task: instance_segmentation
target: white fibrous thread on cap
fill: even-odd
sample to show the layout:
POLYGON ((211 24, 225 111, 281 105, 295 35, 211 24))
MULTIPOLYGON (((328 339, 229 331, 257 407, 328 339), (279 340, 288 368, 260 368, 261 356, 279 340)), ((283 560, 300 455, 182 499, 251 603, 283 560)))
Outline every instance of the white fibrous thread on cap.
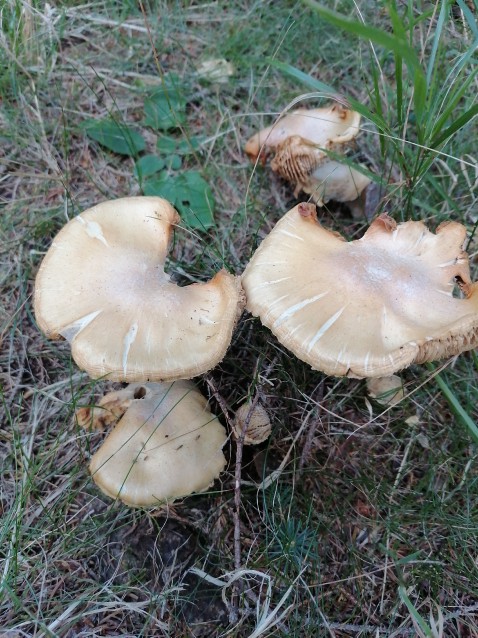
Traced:
POLYGON ((127 365, 127 361, 130 349, 136 337, 138 330, 138 324, 134 323, 130 328, 125 337, 123 342, 124 344, 123 357, 122 359, 123 371, 126 376, 127 365))

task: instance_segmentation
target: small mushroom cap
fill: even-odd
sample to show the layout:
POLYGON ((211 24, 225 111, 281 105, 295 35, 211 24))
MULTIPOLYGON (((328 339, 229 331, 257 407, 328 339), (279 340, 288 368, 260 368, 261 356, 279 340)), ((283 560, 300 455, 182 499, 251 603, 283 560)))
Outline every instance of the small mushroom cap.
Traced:
POLYGON ((400 377, 396 375, 391 375, 386 377, 382 377, 368 378, 366 381, 367 389, 370 397, 376 400, 380 405, 387 406, 393 406, 400 402, 404 397, 405 395, 403 387, 403 383, 400 377))
POLYGON ((84 212, 70 221, 56 236, 40 267, 36 280, 34 304, 36 319, 41 330, 51 339, 65 338, 70 342, 74 361, 93 378, 107 376, 110 380, 125 381, 148 380, 172 380, 196 376, 215 366, 223 357, 229 344, 242 301, 239 280, 222 269, 210 282, 178 287, 164 270, 171 230, 181 219, 168 201, 154 197, 134 197, 105 202, 84 212))
POLYGON ((334 161, 329 161, 317 167, 302 186, 302 190, 312 196, 312 198, 318 206, 322 206, 330 200, 342 202, 349 202, 358 198, 366 187, 370 184, 371 180, 362 173, 347 165, 334 161))
POLYGON ((264 129, 252 136, 245 145, 245 152, 253 162, 262 154, 266 155, 274 150, 288 138, 292 136, 298 136, 319 148, 330 150, 335 145, 344 144, 354 139, 359 134, 360 115, 356 112, 345 108, 338 104, 334 104, 325 108, 311 109, 297 109, 278 120, 275 124, 264 129))
POLYGON ((224 429, 216 417, 209 411, 206 400, 190 381, 178 381, 174 383, 157 383, 135 384, 127 388, 129 396, 133 397, 122 418, 92 458, 89 468, 95 482, 104 493, 133 507, 153 506, 208 489, 224 468, 226 460, 221 450, 227 439, 224 429))
POLYGON ((461 224, 450 222, 441 224, 434 235, 422 222, 409 221, 398 225, 385 214, 375 220, 361 239, 347 243, 339 234, 328 231, 318 223, 314 205, 300 204, 285 215, 261 244, 244 272, 243 283, 247 299, 246 308, 271 329, 280 342, 315 369, 337 376, 366 377, 387 376, 411 364, 443 358, 474 348, 478 342, 478 286, 470 281, 467 255, 462 251, 467 231, 461 224), (453 297, 454 281, 459 283, 465 298, 453 297))
POLYGON ((235 438, 239 439, 244 431, 244 444, 249 445, 256 445, 265 441, 270 435, 272 430, 269 415, 263 406, 258 403, 253 406, 252 402, 248 401, 240 406, 236 412, 232 425, 235 438))

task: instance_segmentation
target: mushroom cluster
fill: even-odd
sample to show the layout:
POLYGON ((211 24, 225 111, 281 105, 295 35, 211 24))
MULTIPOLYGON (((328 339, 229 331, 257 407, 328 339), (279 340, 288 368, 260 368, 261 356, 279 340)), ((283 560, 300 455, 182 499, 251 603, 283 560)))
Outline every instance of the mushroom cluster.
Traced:
POLYGON ((181 287, 172 282, 164 268, 172 230, 180 221, 179 215, 167 201, 156 197, 132 197, 105 202, 82 213, 68 222, 55 238, 40 267, 35 282, 34 309, 38 325, 49 338, 69 340, 74 361, 93 378, 130 382, 141 381, 141 386, 132 385, 120 392, 106 395, 94 412, 79 410, 78 419, 82 424, 109 425, 122 418, 91 461, 90 469, 96 482, 106 493, 131 505, 149 505, 206 489, 224 466, 225 460, 221 450, 225 440, 224 429, 206 407, 206 401, 192 385, 183 381, 208 371, 221 361, 230 343, 234 326, 243 309, 244 301, 240 279, 221 269, 210 281, 181 287), (161 473, 171 465, 181 471, 167 474, 171 477, 167 482, 161 473), (149 384, 148 381, 177 382, 173 384, 149 384))
POLYGON ((370 179, 356 169, 329 158, 328 152, 344 154, 360 132, 360 114, 337 104, 325 108, 311 109, 298 109, 279 119, 275 124, 264 129, 252 136, 245 145, 245 151, 252 161, 260 159, 264 162, 270 154, 274 155, 271 165, 272 170, 294 185, 296 198, 301 190, 310 195, 317 205, 322 206, 331 199, 343 202, 354 201, 370 183, 370 179))
MULTIPOLYGON (((90 470, 96 483, 108 495, 134 506, 154 505, 207 489, 224 467, 225 430, 208 408, 206 400, 189 380, 215 367, 226 354, 235 325, 245 305, 297 357, 325 374, 374 379, 369 392, 379 400, 399 401, 401 387, 380 380, 408 366, 459 354, 478 346, 478 284, 471 281, 467 254, 463 250, 466 233, 464 226, 454 222, 443 223, 432 234, 422 222, 410 221, 398 224, 385 213, 374 220, 362 238, 350 242, 319 224, 314 204, 299 204, 282 217, 254 254, 240 278, 221 270, 208 282, 179 287, 164 270, 172 230, 181 220, 171 204, 157 197, 134 197, 105 202, 74 217, 56 236, 39 269, 35 283, 34 310, 39 327, 49 338, 69 340, 74 361, 92 377, 131 383, 127 388, 107 394, 96 407, 78 410, 78 423, 91 428, 115 427, 91 459, 90 470)), ((249 139, 245 150, 254 161, 273 153, 272 168, 321 205, 331 198, 343 201, 355 199, 368 182, 361 173, 328 158, 328 151, 344 152, 359 132, 360 115, 337 105, 323 109, 295 111, 249 139)), ((248 402, 239 408, 232 423, 233 435, 246 444, 262 443, 272 431, 269 416, 261 404, 248 402)))

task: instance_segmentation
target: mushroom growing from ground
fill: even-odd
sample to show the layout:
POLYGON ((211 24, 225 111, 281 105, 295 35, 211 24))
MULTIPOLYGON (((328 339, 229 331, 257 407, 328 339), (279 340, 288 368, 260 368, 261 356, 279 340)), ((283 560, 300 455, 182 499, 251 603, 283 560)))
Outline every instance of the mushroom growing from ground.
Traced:
POLYGON ((208 408, 206 400, 191 381, 177 381, 173 383, 155 383, 133 384, 122 390, 107 394, 94 409, 84 408, 77 413, 78 422, 85 427, 93 427, 115 421, 122 417, 91 460, 90 471, 95 482, 104 493, 133 507, 153 506, 208 489, 224 468, 226 461, 222 451, 227 438, 224 428, 208 408), (104 416, 112 406, 114 410, 110 418, 104 416))
POLYGON ((370 182, 370 179, 355 169, 329 159, 328 152, 344 153, 359 133, 360 114, 336 104, 322 109, 298 109, 282 118, 274 125, 262 130, 249 139, 245 146, 245 151, 254 162, 260 157, 264 162, 268 154, 275 153, 270 167, 282 177, 295 185, 295 197, 302 190, 311 195, 315 202, 320 206, 332 199, 339 201, 351 201, 356 199, 370 182))
POLYGON ((314 204, 299 204, 283 217, 261 244, 244 272, 242 280, 247 299, 246 308, 271 329, 281 343, 313 368, 332 375, 360 378, 386 376, 411 364, 435 360, 475 348, 478 344, 478 284, 471 283, 467 255, 462 251, 467 231, 460 223, 447 222, 440 225, 434 235, 422 222, 409 221, 399 224, 385 214, 374 221, 361 239, 348 242, 338 234, 327 230, 318 223, 314 204), (465 298, 453 296, 455 282, 465 298))
POLYGON ((242 435, 245 445, 257 445, 265 441, 270 436, 272 428, 269 416, 266 410, 261 404, 248 401, 240 406, 237 410, 234 418, 232 422, 232 427, 234 435, 238 441, 242 435))
POLYGON ((105 377, 119 381, 172 380, 190 378, 205 372, 221 361, 229 345, 235 323, 242 310, 243 300, 239 279, 221 269, 208 283, 197 283, 183 287, 171 282, 164 268, 172 228, 180 222, 179 215, 167 201, 156 197, 133 197, 104 202, 73 218, 56 236, 42 263, 36 278, 34 304, 36 319, 41 330, 51 339, 65 338, 70 342, 73 357, 78 366, 94 378, 105 377))

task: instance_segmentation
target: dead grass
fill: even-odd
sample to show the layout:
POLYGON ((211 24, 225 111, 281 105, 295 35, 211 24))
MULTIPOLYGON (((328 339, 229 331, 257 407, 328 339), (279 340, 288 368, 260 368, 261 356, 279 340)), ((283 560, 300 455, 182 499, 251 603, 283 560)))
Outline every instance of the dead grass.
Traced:
MULTIPOLYGON (((240 570, 234 562, 234 443, 227 445, 228 469, 208 494, 195 496, 161 510, 133 511, 102 496, 88 477, 87 462, 102 435, 80 432, 73 419, 75 406, 100 396, 110 388, 77 371, 65 344, 48 342, 36 328, 30 305, 35 272, 52 238, 66 220, 99 200, 139 193, 131 159, 113 155, 88 139, 79 127, 83 119, 116 112, 126 121, 140 123, 144 90, 158 82, 158 67, 181 75, 188 97, 187 134, 204 134, 209 139, 199 160, 217 199, 216 228, 195 237, 178 230, 170 270, 204 280, 224 264, 240 273, 258 242, 295 201, 288 186, 260 167, 254 172, 241 151, 245 139, 303 90, 266 64, 273 55, 366 102, 369 58, 365 47, 350 48, 339 32, 318 21, 301 4, 264 2, 220 3, 149 3, 143 15, 134 3, 57 4, 9 0, 3 8, 0 50, 8 62, 1 74, 0 129, 1 280, 2 288, 0 373, 3 417, 0 433, 0 636, 336 636, 417 636, 417 613, 432 627, 430 613, 437 622, 436 636, 478 636, 478 583, 476 546, 478 481, 476 448, 451 413, 429 370, 415 366, 402 374, 407 396, 397 407, 385 410, 369 402, 363 382, 325 377, 293 358, 257 320, 243 316, 224 362, 198 382, 217 414, 232 412, 247 397, 258 393, 273 422, 273 436, 258 449, 243 448, 240 524, 240 570), (234 78, 225 86, 199 83, 194 72, 199 60, 224 56, 236 66, 234 78)), ((421 196, 429 198, 422 214, 434 225, 451 216, 472 228, 476 220, 476 177, 470 167, 446 159, 433 166, 433 180, 424 180, 421 196)), ((447 364, 443 374, 470 414, 476 420, 476 360, 469 354, 447 364)), ((351 238, 362 233, 367 220, 353 218, 344 206, 324 209, 323 222, 351 238)), ((475 157, 471 129, 456 137, 449 151, 457 158, 475 157)), ((361 151, 378 170, 381 162, 376 139, 362 135, 361 151)), ((155 134, 142 128, 150 153, 155 149, 155 134)), ((449 35, 452 47, 460 47, 460 26, 449 35)))

